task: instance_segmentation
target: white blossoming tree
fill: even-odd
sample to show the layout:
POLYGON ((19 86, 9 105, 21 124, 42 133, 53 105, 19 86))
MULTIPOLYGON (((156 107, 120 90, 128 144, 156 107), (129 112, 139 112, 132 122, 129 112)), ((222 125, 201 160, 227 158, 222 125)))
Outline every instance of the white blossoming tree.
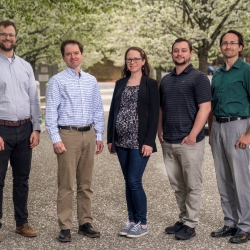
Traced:
POLYGON ((119 8, 117 1, 107 0, 45 0, 41 1, 21 0, 0 0, 0 10, 1 20, 8 19, 14 22, 18 29, 17 45, 15 50, 18 55, 30 62, 34 69, 37 63, 43 63, 60 64, 62 62, 60 52, 60 44, 65 39, 79 39, 85 46, 85 54, 84 67, 86 68, 101 60, 104 56, 102 52, 103 43, 107 43, 105 30, 107 29, 107 21, 110 11, 114 8, 119 8))
POLYGON ((141 29, 141 33, 146 37, 149 32, 152 31, 151 33, 154 40, 158 46, 153 47, 151 42, 144 45, 155 49, 150 51, 158 57, 153 56, 153 62, 155 67, 160 69, 169 62, 167 54, 165 52, 165 63, 159 60, 157 64, 157 58, 163 57, 164 49, 166 47, 170 53, 171 49, 171 45, 176 37, 184 37, 190 40, 193 44, 198 60, 198 68, 205 73, 207 72, 207 63, 218 55, 219 50, 219 38, 222 33, 229 29, 236 29, 242 32, 247 37, 249 33, 248 24, 250 21, 250 15, 249 0, 170 0, 166 1, 149 1, 148 6, 142 5, 143 12, 149 21, 145 21, 150 25, 144 25, 144 28, 141 29), (157 44, 157 37, 160 40, 157 44), (153 22, 149 20, 155 20, 153 22))
MULTIPOLYGON (((196 54, 192 62, 202 71, 206 73, 208 62, 216 58, 219 53, 219 38, 222 33, 229 29, 235 29, 241 31, 247 38, 249 34, 248 24, 250 23, 250 9, 249 0, 164 0, 160 1, 154 0, 134 0, 134 6, 125 9, 121 18, 117 17, 113 20, 120 20, 120 23, 114 22, 117 29, 112 32, 112 40, 116 42, 109 45, 115 51, 122 51, 127 47, 133 45, 138 45, 145 49, 149 57, 151 65, 157 69, 158 75, 157 76, 158 82, 161 77, 161 70, 169 66, 172 62, 170 53, 172 44, 177 37, 184 37, 188 39, 192 42, 196 54)), ((116 58, 119 53, 110 56, 118 63, 116 58)))
POLYGON ((37 63, 61 63, 61 57, 59 48, 62 40, 75 38, 81 41, 85 46, 85 53, 84 68, 87 68, 105 57, 114 61, 115 65, 122 65, 125 50, 131 46, 141 46, 148 55, 151 65, 158 71, 157 80, 161 78, 161 70, 173 65, 170 54, 172 42, 178 37, 184 37, 192 41, 196 55, 192 61, 201 71, 206 72, 208 62, 215 58, 219 52, 219 36, 228 29, 236 29, 242 32, 245 36, 249 38, 250 8, 249 0, 122 0, 45 0, 41 1, 21 0, 0 0, 0 14, 2 20, 9 19, 15 22, 19 30, 18 39, 16 50, 17 54, 30 62, 34 68, 37 63))

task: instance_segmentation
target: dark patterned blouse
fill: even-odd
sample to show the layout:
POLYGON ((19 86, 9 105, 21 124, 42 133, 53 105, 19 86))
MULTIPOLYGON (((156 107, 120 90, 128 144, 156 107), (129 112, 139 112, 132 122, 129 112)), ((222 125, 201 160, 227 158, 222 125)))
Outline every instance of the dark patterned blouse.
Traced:
POLYGON ((137 108, 138 93, 139 89, 139 85, 135 86, 126 86, 122 94, 119 112, 118 113, 116 123, 116 131, 115 142, 117 146, 125 148, 135 149, 139 149, 139 137, 138 132, 139 124, 137 108))

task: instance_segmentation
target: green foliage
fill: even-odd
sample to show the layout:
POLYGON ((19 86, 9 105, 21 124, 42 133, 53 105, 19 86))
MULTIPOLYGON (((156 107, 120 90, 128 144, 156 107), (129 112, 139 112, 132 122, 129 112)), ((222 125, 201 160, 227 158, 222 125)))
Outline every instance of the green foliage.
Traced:
POLYGON ((0 0, 0 14, 2 20, 8 19, 14 22, 18 29, 17 45, 15 50, 17 54, 27 60, 34 66, 38 63, 49 63, 53 64, 62 62, 59 48, 63 39, 79 39, 86 47, 85 53, 93 53, 94 57, 86 56, 86 66, 89 66, 101 59, 104 56, 97 52, 99 44, 96 40, 104 40, 103 26, 107 26, 102 21, 109 12, 114 8, 119 8, 117 1, 99 0, 45 0, 41 1, 21 0, 10 0, 6 1, 0 0))
MULTIPOLYGON (((79 39, 85 45, 85 58, 83 67, 87 68, 97 62, 101 61, 104 57, 113 60, 117 66, 122 65, 125 50, 131 46, 140 46, 148 53, 151 65, 155 68, 167 68, 172 62, 170 54, 171 45, 176 38, 182 36, 192 41, 196 54, 193 61, 196 65, 200 64, 205 70, 207 61, 215 58, 219 53, 218 40, 221 33, 229 29, 236 29, 242 32, 248 39, 250 31, 248 27, 250 22, 250 9, 249 0, 163 0, 159 1, 155 0, 47 0, 41 1, 21 0, 0 0, 0 14, 2 20, 9 19, 15 22, 19 31, 16 53, 30 62, 33 66, 38 63, 56 63, 63 66, 59 49, 62 39, 79 39)), ((246 45, 250 42, 247 38, 246 45)))

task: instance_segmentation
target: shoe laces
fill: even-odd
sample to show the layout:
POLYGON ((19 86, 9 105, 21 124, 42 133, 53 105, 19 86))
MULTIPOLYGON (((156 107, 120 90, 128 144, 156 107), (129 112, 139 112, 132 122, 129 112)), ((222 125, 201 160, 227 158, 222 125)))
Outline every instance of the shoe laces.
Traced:
POLYGON ((141 222, 139 222, 130 230, 136 233, 141 227, 141 222))
POLYGON ((23 228, 31 229, 31 228, 28 223, 24 223, 26 224, 23 224, 23 228))
POLYGON ((127 228, 128 230, 131 225, 131 222, 129 221, 127 221, 125 227, 123 228, 127 230, 127 228))

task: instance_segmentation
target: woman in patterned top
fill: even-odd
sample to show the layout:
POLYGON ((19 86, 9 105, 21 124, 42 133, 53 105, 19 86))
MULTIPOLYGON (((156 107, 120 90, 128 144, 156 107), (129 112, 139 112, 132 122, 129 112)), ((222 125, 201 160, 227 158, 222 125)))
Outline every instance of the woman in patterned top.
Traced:
POLYGON ((147 199, 142 184, 142 178, 146 165, 151 154, 156 151, 155 139, 157 130, 159 110, 159 95, 157 82, 150 77, 151 71, 145 52, 140 47, 130 47, 125 54, 125 62, 122 71, 122 78, 116 82, 110 109, 108 123, 108 148, 110 153, 115 155, 117 154, 125 180, 126 190, 126 197, 128 213, 128 221, 125 226, 118 234, 129 237, 139 237, 148 233, 147 220, 146 216, 147 212, 147 199))

